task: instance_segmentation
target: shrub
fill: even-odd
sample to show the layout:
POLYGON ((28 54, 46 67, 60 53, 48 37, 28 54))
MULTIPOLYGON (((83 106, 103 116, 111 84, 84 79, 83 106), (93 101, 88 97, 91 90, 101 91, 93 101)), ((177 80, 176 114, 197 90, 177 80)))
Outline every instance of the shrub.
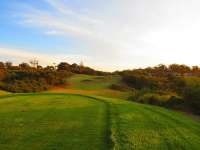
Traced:
POLYGON ((66 78, 68 78, 72 74, 66 71, 58 71, 50 70, 32 71, 28 71, 24 70, 26 71, 13 71, 9 73, 7 77, 3 80, 0 86, 0 88, 5 90, 8 91, 18 93, 37 92, 43 91, 48 89, 50 87, 56 85, 65 83, 66 78))
POLYGON ((186 104, 190 106, 191 110, 198 114, 200 114, 200 86, 190 86, 192 87, 187 87, 185 90, 184 95, 183 93, 185 100, 186 104))
POLYGON ((183 107, 184 101, 184 99, 182 97, 178 96, 171 96, 167 102, 166 100, 165 106, 171 108, 178 108, 183 107))
POLYGON ((110 89, 121 91, 125 91, 129 89, 131 89, 125 85, 119 84, 112 84, 110 87, 110 89))
POLYGON ((142 91, 138 91, 135 95, 130 98, 130 100, 133 100, 137 102, 148 104, 160 106, 169 107, 174 107, 178 105, 183 103, 183 102, 182 98, 178 96, 172 95, 169 93, 165 93, 152 91, 146 90, 140 90, 142 91))
POLYGON ((126 74, 122 76, 122 81, 126 83, 129 86, 137 89, 141 89, 145 88, 154 89, 158 88, 158 81, 156 81, 153 77, 149 77, 145 75, 131 74, 126 74))

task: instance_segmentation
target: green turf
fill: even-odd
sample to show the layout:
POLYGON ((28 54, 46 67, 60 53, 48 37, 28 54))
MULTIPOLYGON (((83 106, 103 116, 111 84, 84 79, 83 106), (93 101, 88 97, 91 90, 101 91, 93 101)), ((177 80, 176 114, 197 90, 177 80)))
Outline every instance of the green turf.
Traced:
POLYGON ((72 84, 71 89, 90 90, 97 90, 109 88, 112 84, 119 82, 120 77, 118 76, 98 76, 82 75, 75 75, 71 77, 68 81, 68 82, 72 84))
MULTIPOLYGON (((110 88, 112 84, 119 84, 121 81, 121 77, 117 75, 104 76, 100 76, 82 75, 83 74, 79 75, 77 74, 68 79, 67 82, 68 84, 64 88, 69 91, 66 93, 73 93, 86 94, 90 94, 108 97, 125 99, 129 98, 132 94, 132 91, 124 91, 114 90, 110 88)), ((57 91, 52 91, 55 92, 57 91)))
POLYGON ((28 96, 19 96, 4 98, 0 98, 0 149, 5 150, 22 150, 26 149, 33 150, 48 150, 61 149, 65 150, 69 149, 78 150, 91 150, 96 149, 103 150, 108 148, 107 139, 107 109, 105 103, 91 99, 86 97, 67 95, 32 95, 28 96))
POLYGON ((0 91, 0 96, 4 95, 8 95, 10 93, 2 90, 0 90, 0 91))
POLYGON ((186 117, 181 114, 157 107, 128 102, 123 100, 94 96, 96 97, 68 94, 32 94, 28 95, 20 95, 4 97, 0 98, 0 149, 13 150, 35 149, 42 150, 44 149, 51 150, 57 149, 62 150, 68 149, 73 150, 94 150, 103 149, 128 150, 137 149, 152 150, 156 149, 161 150, 170 149, 183 150, 181 149, 195 150, 199 150, 200 146, 200 122, 192 120, 191 118, 186 117))
POLYGON ((180 150, 196 150, 200 149, 200 122, 195 122, 191 119, 183 116, 180 114, 156 107, 132 103, 124 104, 116 105, 112 108, 113 120, 113 137, 116 142, 115 149, 130 150, 134 149, 151 150, 169 150, 173 149, 180 150))

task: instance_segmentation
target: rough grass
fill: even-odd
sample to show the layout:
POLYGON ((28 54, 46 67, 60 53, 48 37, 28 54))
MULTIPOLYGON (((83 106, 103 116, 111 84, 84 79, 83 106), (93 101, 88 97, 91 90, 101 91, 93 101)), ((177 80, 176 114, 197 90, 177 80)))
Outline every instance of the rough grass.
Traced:
POLYGON ((179 149, 198 150, 200 147, 200 122, 195 121, 179 113, 166 110, 158 107, 145 105, 129 102, 123 100, 103 97, 99 96, 87 96, 68 94, 31 94, 29 95, 19 95, 0 98, 0 148, 8 150, 13 149, 19 150, 24 149, 62 149, 66 149, 77 150, 82 149, 87 150, 110 149, 121 150, 144 149, 152 150, 157 149, 161 150, 170 149, 179 149))

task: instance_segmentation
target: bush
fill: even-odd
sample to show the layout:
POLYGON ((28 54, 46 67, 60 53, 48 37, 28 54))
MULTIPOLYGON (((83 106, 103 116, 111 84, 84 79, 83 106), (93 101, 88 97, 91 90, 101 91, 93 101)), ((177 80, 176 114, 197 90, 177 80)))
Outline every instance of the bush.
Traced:
POLYGON ((153 89, 159 88, 158 87, 158 80, 157 82, 154 78, 146 76, 146 75, 130 74, 126 74, 122 76, 122 81, 126 83, 129 86, 133 88, 140 89, 146 88, 153 89))
POLYGON ((185 89, 183 96, 184 95, 185 100, 186 104, 190 106, 191 110, 198 114, 200 114, 200 86, 196 86, 198 85, 194 86, 188 87, 185 89))
POLYGON ((168 96, 163 96, 153 93, 146 93, 148 94, 144 94, 143 96, 140 96, 138 100, 143 103, 157 105, 162 106, 160 105, 164 105, 162 104, 169 99, 168 96))
POLYGON ((169 107, 174 107, 178 105, 183 103, 183 102, 182 98, 177 96, 165 93, 146 90, 141 90, 143 91, 138 91, 135 95, 130 98, 130 100, 133 100, 137 102, 148 104, 160 106, 169 107))
POLYGON ((178 108, 182 107, 184 103, 184 99, 182 97, 178 96, 171 96, 167 102, 166 100, 165 106, 171 108, 178 108))
POLYGON ((3 84, 5 85, 1 88, 4 90, 16 93, 23 93, 34 92, 38 92, 48 89, 49 85, 45 84, 44 82, 32 80, 33 81, 24 80, 26 81, 20 80, 14 80, 12 83, 11 85, 11 83, 7 84, 3 84))
POLYGON ((60 71, 48 70, 32 71, 28 71, 24 70, 26 71, 14 71, 10 72, 0 85, 0 88, 7 91, 18 93, 37 92, 43 91, 46 90, 52 86, 61 84, 65 83, 67 77, 68 78, 72 74, 66 71, 60 71))
POLYGON ((121 91, 125 91, 129 89, 131 89, 125 85, 119 84, 112 84, 110 87, 110 89, 121 91))

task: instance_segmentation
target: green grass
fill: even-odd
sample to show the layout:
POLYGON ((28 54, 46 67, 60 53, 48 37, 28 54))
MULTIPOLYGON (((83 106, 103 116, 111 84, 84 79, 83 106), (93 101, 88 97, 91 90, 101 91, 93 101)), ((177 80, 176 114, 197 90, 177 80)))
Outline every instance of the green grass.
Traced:
POLYGON ((7 150, 21 150, 25 149, 42 150, 64 149, 62 150, 71 149, 78 149, 89 150, 96 149, 103 150, 108 148, 107 139, 107 109, 105 103, 98 101, 96 101, 90 98, 80 96, 66 95, 37 95, 17 96, 4 98, 0 98, 0 149, 7 150))
POLYGON ((69 87, 72 89, 89 90, 97 90, 109 88, 112 84, 119 82, 120 77, 118 76, 98 76, 82 75, 75 75, 71 77, 68 81, 72 86, 69 87))
POLYGON ((2 90, 0 90, 0 91, 0 96, 4 95, 8 95, 10 93, 2 90))
POLYGON ((120 82, 120 76, 100 76, 82 75, 83 74, 79 75, 78 74, 73 76, 67 80, 67 85, 64 87, 58 89, 58 88, 49 91, 47 92, 53 93, 57 92, 62 93, 67 93, 80 94, 84 95, 86 94, 103 96, 108 97, 117 98, 126 99, 131 96, 131 91, 123 91, 113 90, 110 88, 112 84, 116 84, 120 82))
POLYGON ((200 147, 200 122, 192 120, 192 119, 181 114, 157 107, 139 104, 126 101, 119 99, 107 98, 99 96, 87 96, 71 94, 31 94, 25 95, 21 95, 9 96, 0 98, 0 149, 13 150, 34 149, 43 150, 64 149, 77 150, 81 149, 86 150, 96 150, 100 149, 104 150, 109 149, 121 150, 144 149, 152 150, 156 149, 160 150, 175 149, 198 150, 200 147))
POLYGON ((133 149, 152 150, 158 149, 159 150, 177 149, 175 150, 198 150, 200 147, 200 122, 195 122, 191 119, 181 115, 181 114, 173 112, 157 107, 150 106, 133 103, 126 103, 128 104, 115 105, 112 110, 113 112, 113 136, 116 142, 115 149, 129 150, 133 149))

